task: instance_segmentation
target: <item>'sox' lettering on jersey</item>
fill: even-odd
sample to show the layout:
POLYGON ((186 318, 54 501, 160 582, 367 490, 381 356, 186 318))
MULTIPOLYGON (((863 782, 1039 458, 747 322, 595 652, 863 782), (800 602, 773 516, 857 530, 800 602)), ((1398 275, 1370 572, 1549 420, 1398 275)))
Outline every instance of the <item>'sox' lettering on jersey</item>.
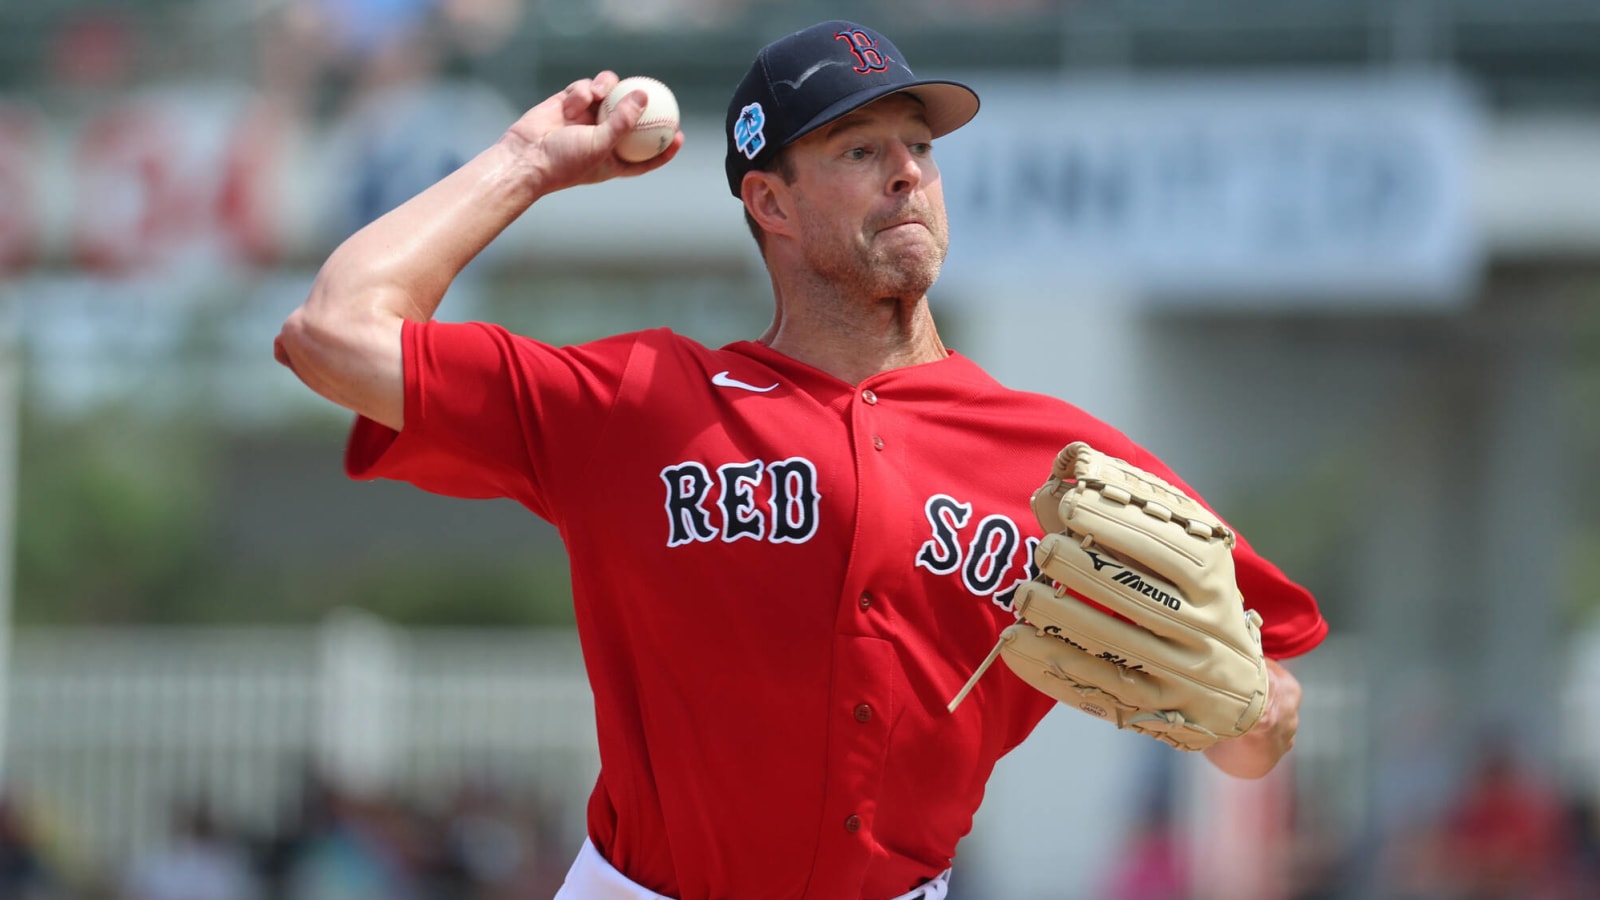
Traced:
POLYGON ((996 591, 1004 575, 1013 565, 1015 552, 1021 540, 1017 527, 1008 517, 1001 515, 989 515, 980 522, 969 546, 966 563, 961 574, 968 590, 978 596, 991 595, 996 591))
POLYGON ((972 505, 962 503, 945 494, 936 494, 925 502, 925 514, 932 530, 932 537, 922 545, 915 557, 915 566, 927 569, 936 574, 948 574, 955 571, 961 564, 962 555, 957 533, 967 523, 972 513, 972 505))
POLYGON ((974 596, 988 598, 1003 609, 1011 609, 1017 588, 1040 574, 1032 556, 1040 541, 1036 536, 1023 537, 1021 530, 1009 516, 997 514, 984 516, 964 546, 961 533, 972 518, 973 506, 946 494, 934 494, 925 503, 925 516, 931 531, 930 538, 921 545, 915 557, 914 565, 939 575, 948 575, 960 571, 962 584, 974 596), (1021 574, 1007 582, 1007 575, 1014 569, 1019 546, 1024 550, 1024 563, 1021 574))
POLYGON ((1042 573, 1035 561, 1035 551, 1041 542, 1041 538, 1029 535, 1024 542, 1024 571, 1003 590, 994 594, 992 598, 994 603, 1007 611, 1013 611, 1016 591, 1024 584, 1038 577, 1042 573))
POLYGON ((756 460, 719 465, 715 480, 702 462, 686 461, 664 468, 660 474, 666 490, 665 508, 668 518, 668 547, 718 540, 729 543, 744 538, 780 543, 804 543, 816 534, 820 523, 820 495, 816 466, 807 459, 796 457, 772 463, 756 460), (756 493, 764 482, 769 488, 764 506, 756 493))

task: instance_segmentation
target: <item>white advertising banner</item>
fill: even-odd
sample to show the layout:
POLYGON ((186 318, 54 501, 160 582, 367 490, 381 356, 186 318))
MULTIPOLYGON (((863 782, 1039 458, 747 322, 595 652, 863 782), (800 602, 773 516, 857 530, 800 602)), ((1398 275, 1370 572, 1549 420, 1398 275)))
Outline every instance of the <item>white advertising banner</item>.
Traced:
POLYGON ((1088 279, 1115 284, 1159 305, 1260 308, 1395 305, 1454 305, 1468 298, 1482 257, 1470 194, 1481 115, 1472 93, 1454 79, 1393 73, 1325 75, 1255 73, 1228 77, 1106 80, 975 77, 969 80, 984 99, 978 121, 936 142, 952 227, 952 249, 943 284, 976 287, 998 270, 1022 280, 1088 279))

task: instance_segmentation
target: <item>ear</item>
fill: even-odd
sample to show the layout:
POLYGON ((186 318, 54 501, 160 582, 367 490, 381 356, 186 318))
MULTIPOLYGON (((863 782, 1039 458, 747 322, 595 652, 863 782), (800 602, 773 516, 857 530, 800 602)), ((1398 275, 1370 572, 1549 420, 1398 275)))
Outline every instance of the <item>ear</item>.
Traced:
POLYGON ((786 183, 775 173, 758 170, 745 173, 741 185, 741 197, 748 212, 760 227, 770 234, 790 234, 793 218, 792 198, 786 183))

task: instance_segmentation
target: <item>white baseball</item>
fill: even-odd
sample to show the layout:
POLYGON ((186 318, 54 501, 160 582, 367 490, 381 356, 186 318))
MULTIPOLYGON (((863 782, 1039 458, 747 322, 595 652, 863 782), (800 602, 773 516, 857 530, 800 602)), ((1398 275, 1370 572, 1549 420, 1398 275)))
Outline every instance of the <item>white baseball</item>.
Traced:
POLYGON ((665 150, 672 141, 679 125, 679 108, 673 92, 663 83, 653 78, 641 76, 633 76, 621 80, 610 92, 601 104, 599 115, 602 120, 608 118, 620 100, 633 92, 643 90, 648 96, 647 103, 634 130, 620 140, 614 151, 624 161, 639 162, 653 158, 665 150))

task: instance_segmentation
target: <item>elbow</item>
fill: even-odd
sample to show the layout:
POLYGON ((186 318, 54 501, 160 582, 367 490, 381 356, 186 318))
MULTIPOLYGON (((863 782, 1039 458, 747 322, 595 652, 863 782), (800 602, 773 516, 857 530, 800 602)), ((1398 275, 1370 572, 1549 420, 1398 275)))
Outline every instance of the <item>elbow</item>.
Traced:
POLYGON ((347 351, 354 336, 359 332, 362 322, 341 307, 325 303, 314 286, 311 296, 287 317, 274 341, 274 356, 277 362, 291 369, 303 380, 309 380, 314 373, 325 371, 338 355, 347 351))
POLYGON ((305 347, 308 342, 306 316, 304 308, 300 306, 285 321, 273 344, 274 359, 280 364, 292 370, 296 368, 295 361, 303 356, 305 347))
POLYGON ((273 350, 275 360, 292 371, 302 382, 320 394, 328 397, 329 377, 339 370, 338 356, 349 341, 349 336, 341 331, 341 323, 327 320, 327 314, 303 305, 287 317, 274 341, 273 350))
POLYGON ((335 404, 398 430, 403 414, 403 365, 400 351, 402 319, 363 309, 317 303, 315 297, 287 316, 274 342, 274 357, 313 392, 335 404))

